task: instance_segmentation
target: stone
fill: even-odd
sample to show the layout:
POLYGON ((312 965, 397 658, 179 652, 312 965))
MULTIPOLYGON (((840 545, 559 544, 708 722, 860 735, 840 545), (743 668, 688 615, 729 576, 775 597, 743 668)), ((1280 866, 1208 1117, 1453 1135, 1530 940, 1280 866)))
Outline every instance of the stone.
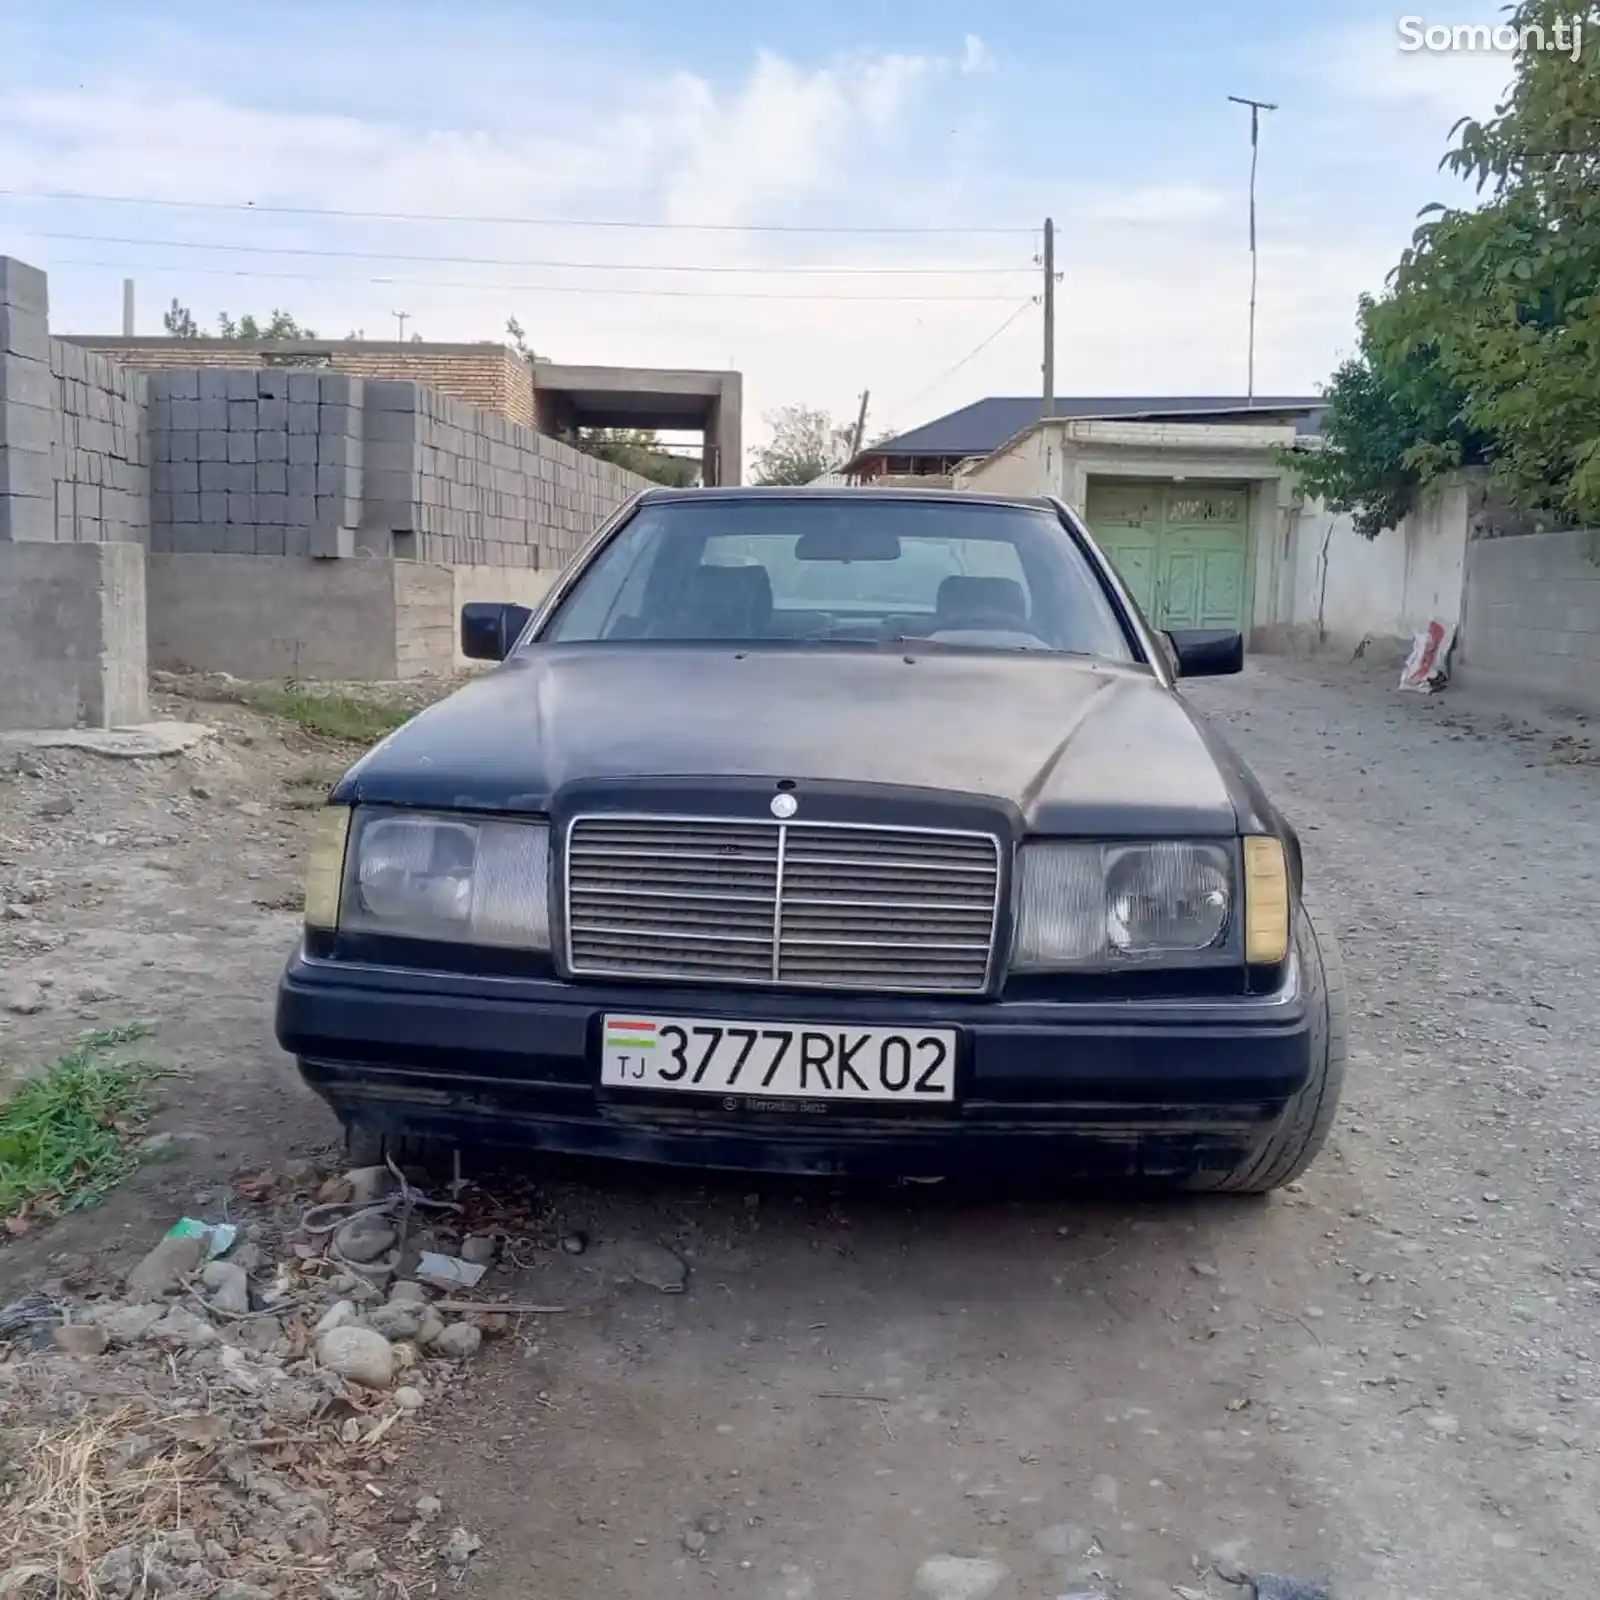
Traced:
POLYGON ((207 1263, 202 1272, 201 1280, 209 1292, 210 1304, 219 1311, 242 1316, 250 1312, 250 1294, 248 1273, 232 1262, 218 1260, 207 1263))
POLYGON ((341 1226, 334 1235, 334 1252, 349 1262, 363 1265, 375 1262, 393 1248, 398 1238, 395 1228, 381 1215, 357 1215, 341 1226))
POLYGON ((212 1600, 273 1600, 272 1595, 264 1589, 236 1580, 228 1580, 215 1590, 212 1600))
POLYGON ((440 1554, 448 1566, 459 1569, 464 1568, 481 1547, 481 1541, 465 1529, 457 1526, 440 1550, 440 1554))
POLYGON ((46 799, 37 809, 37 815, 44 819, 60 819, 70 815, 75 809, 75 802, 71 796, 61 795, 46 799))
POLYGON ((696 1528, 691 1528, 684 1533, 682 1537, 683 1548, 689 1554, 698 1556, 704 1553, 708 1542, 705 1533, 696 1528))
POLYGON ((116 1302, 93 1307, 90 1318, 105 1331, 112 1345, 130 1345, 146 1338, 151 1329, 164 1317, 167 1307, 157 1304, 127 1304, 116 1302))
POLYGON ((417 1338, 432 1308, 414 1303, 391 1303, 367 1311, 364 1319, 367 1326, 391 1340, 407 1340, 417 1338))
POLYGON ((442 1510, 442 1500, 437 1496, 430 1494, 422 1494, 417 1500, 414 1507, 416 1516, 421 1520, 430 1520, 442 1510))
POLYGON ((580 1231, 575 1231, 567 1234, 560 1240, 560 1246, 564 1253, 575 1256, 584 1254, 588 1247, 588 1240, 586 1235, 580 1231))
POLYGON ((919 1600, 987 1600, 996 1593, 1009 1575, 1009 1569, 997 1560, 940 1555, 924 1561, 916 1574, 915 1587, 919 1600))
POLYGON ((379 1566, 379 1557, 376 1550, 369 1547, 352 1553, 345 1562, 345 1572, 352 1576, 362 1576, 376 1572, 379 1566))
POLYGON ((207 1239, 197 1234, 164 1237, 127 1276, 126 1285, 130 1299, 150 1300, 170 1294, 182 1288, 182 1279, 193 1274, 200 1266, 207 1248, 207 1239))
POLYGON ((128 1600, 142 1581, 143 1573, 142 1553, 137 1545, 127 1545, 113 1549, 100 1559, 94 1569, 94 1581, 107 1600, 128 1600))
POLYGON ((61 1324, 53 1329, 53 1336, 56 1347, 65 1353, 77 1356, 92 1357, 101 1355, 108 1349, 111 1341, 105 1328, 92 1323, 61 1324))
POLYGON ((169 1130, 153 1134, 141 1140, 136 1147, 141 1156, 147 1159, 163 1159, 178 1155, 187 1149, 203 1146, 209 1142, 207 1136, 196 1132, 169 1130))
POLYGON ((420 1390, 412 1386, 403 1386, 394 1392, 395 1404, 403 1411, 413 1412, 421 1409, 425 1403, 425 1398, 420 1390))
POLYGON ((377 1389, 388 1388, 393 1379, 395 1363, 393 1350, 388 1339, 370 1329, 343 1325, 319 1336, 316 1346, 317 1360, 322 1366, 364 1387, 377 1389))
POLYGON ((437 1354, 453 1359, 466 1359, 476 1354, 482 1343, 482 1333, 475 1325, 465 1322, 458 1322, 447 1327, 432 1343, 432 1348, 437 1354))
POLYGON ((589 1263, 593 1270, 619 1282, 638 1282, 664 1293, 680 1293, 685 1291, 688 1270, 685 1261, 665 1247, 645 1240, 622 1240, 601 1244, 589 1252, 589 1263))
POLYGON ((461 1258, 471 1264, 487 1266, 492 1265, 497 1258, 499 1247, 496 1239, 488 1235, 469 1235, 463 1240, 460 1250, 461 1258))
POLYGON ((148 1337, 163 1344, 189 1349, 200 1349, 220 1342, 220 1337, 215 1328, 209 1321, 181 1306, 175 1305, 167 1310, 164 1316, 150 1327, 148 1337))
POLYGON ((427 1292, 423 1285, 407 1280, 394 1283, 388 1297, 390 1305, 411 1304, 427 1305, 428 1301, 427 1292))
POLYGON ((353 1302, 347 1299, 341 1299, 328 1309, 314 1327, 314 1335, 319 1338, 340 1328, 356 1324, 360 1319, 360 1314, 353 1302))
POLYGON ((5 992, 3 1002, 5 1011, 18 1015, 34 1015, 44 1010, 46 1002, 44 991, 38 983, 26 980, 14 982, 5 992))
POLYGON ((1331 1600, 1331 1592, 1324 1586, 1300 1582, 1289 1578, 1263 1573, 1255 1578, 1255 1600, 1331 1600))
POLYGON ((370 1205, 385 1198, 396 1190, 397 1182, 394 1174, 385 1164, 352 1169, 344 1175, 350 1189, 350 1202, 359 1207, 370 1205))
POLYGON ((416 1336, 416 1342, 424 1348, 431 1348, 446 1331, 446 1325, 442 1316, 430 1305, 426 1310, 424 1321, 416 1336))

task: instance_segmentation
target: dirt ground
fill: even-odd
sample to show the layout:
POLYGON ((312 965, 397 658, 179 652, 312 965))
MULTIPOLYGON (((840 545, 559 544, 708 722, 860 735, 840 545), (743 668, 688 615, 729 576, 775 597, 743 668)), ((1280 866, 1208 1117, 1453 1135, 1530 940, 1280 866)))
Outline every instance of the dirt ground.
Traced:
MULTIPOLYGON (((1353 1001, 1353 1076, 1332 1146, 1301 1186, 1268 1202, 974 1195, 935 1189, 863 1190, 595 1168, 472 1173, 489 1193, 533 1190, 533 1220, 498 1276, 515 1299, 570 1308, 522 1322, 410 1434, 394 1476, 438 1496, 485 1544, 460 1590, 483 1600, 654 1600, 681 1593, 755 1600, 1050 1600, 1059 1596, 1237 1596, 1224 1575, 1274 1572, 1372 1600, 1495 1600, 1586 1593, 1600 1541, 1600 1087, 1595 1039, 1600 1018, 1600 752, 1579 723, 1511 717, 1459 695, 1401 696, 1387 672, 1274 661, 1193 691, 1302 828, 1310 879, 1344 948, 1353 1001), (617 1241, 665 1244, 689 1264, 687 1292, 671 1295, 594 1270, 617 1241)), ((178 1215, 219 1203, 237 1172, 335 1161, 336 1130, 271 1043, 272 984, 295 929, 295 888, 317 782, 342 760, 338 748, 239 708, 168 697, 165 709, 218 727, 194 755, 132 764, 52 750, 0 778, 0 909, 0 981, 0 1060, 14 1071, 46 1063, 77 1030, 140 1018, 156 1027, 149 1051, 186 1072, 160 1124, 204 1137, 132 1178, 104 1205, 0 1246, 0 1303, 76 1258, 125 1267, 178 1215)))

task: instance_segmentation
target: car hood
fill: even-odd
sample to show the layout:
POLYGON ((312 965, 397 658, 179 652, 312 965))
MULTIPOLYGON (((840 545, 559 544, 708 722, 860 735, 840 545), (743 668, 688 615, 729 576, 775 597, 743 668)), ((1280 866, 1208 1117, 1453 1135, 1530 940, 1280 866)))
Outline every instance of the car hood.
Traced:
POLYGON ((645 777, 738 777, 875 783, 994 797, 1016 808, 1032 832, 1223 833, 1236 832, 1238 787, 1226 749, 1197 724, 1185 702, 1143 669, 1040 653, 694 648, 631 645, 555 646, 516 658, 425 711, 370 752, 335 790, 343 801, 541 813, 569 781, 645 777))

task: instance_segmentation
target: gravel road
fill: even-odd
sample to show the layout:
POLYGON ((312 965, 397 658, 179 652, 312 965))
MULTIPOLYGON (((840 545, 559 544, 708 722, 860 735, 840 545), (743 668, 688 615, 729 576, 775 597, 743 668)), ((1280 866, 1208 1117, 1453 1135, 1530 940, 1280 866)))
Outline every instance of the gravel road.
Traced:
MULTIPOLYGON (((543 1236, 586 1235, 587 1251, 530 1250, 496 1276, 517 1300, 568 1305, 485 1352, 469 1388, 425 1420, 398 1469, 417 1491, 436 1491, 485 1543, 461 1590, 482 1600, 656 1600, 683 1592, 758 1600, 1016 1600, 1239 1595, 1222 1574, 1269 1572, 1330 1583, 1340 1600, 1528 1600, 1587 1592, 1599 1538, 1600 1105, 1595 1040, 1600 1019, 1600 757, 1579 729, 1519 723, 1462 698, 1398 695, 1389 676, 1276 661, 1193 691, 1298 822, 1325 920, 1342 940, 1353 1001, 1353 1076, 1332 1145, 1300 1187, 1270 1200, 993 1197, 916 1188, 885 1192, 591 1168, 553 1173, 538 1188, 543 1236), (665 1244, 690 1266, 686 1294, 615 1281, 620 1244, 665 1244)), ((44 1009, 0 1018, 12 1053, 47 1059, 67 1026, 131 1013, 153 1017, 159 1049, 191 1072, 181 1120, 210 1138, 196 1157, 142 1174, 105 1207, 0 1250, 0 1295, 40 1272, 50 1251, 130 1252, 227 1172, 325 1148, 332 1127, 286 1080, 268 1034, 270 985, 293 923, 279 905, 306 832, 286 777, 324 758, 253 731, 193 769, 57 763, 0 791, 2 878, 46 884, 23 920, 0 925, 1 984, 42 986, 44 1009), (40 824, 36 809, 63 788, 76 797, 71 816, 40 824)))

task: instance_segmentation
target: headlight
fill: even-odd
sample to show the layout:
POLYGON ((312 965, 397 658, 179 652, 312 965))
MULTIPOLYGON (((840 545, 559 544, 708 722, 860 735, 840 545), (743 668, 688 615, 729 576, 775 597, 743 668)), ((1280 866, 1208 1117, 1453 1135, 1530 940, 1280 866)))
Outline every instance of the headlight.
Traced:
POLYGON ((1040 843, 1025 846, 1020 855, 1017 932, 1012 967, 1019 971, 1108 968, 1123 962, 1177 961, 1228 946, 1233 922, 1234 866, 1232 849, 1224 844, 1164 843, 1148 844, 1081 845, 1040 843))
POLYGON ((547 825, 436 814, 401 813, 357 811, 347 851, 338 925, 341 930, 465 944, 548 950, 549 831, 547 825))

